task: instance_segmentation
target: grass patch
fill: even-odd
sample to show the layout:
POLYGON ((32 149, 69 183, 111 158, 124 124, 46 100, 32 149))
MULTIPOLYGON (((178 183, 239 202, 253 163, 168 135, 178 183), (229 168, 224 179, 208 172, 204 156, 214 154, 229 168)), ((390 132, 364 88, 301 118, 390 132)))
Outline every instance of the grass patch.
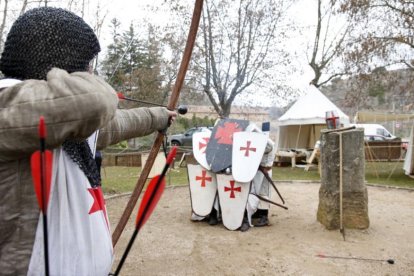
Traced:
POLYGON ((414 188, 414 180, 406 175, 405 174, 403 168, 403 162, 365 162, 365 173, 366 181, 371 184, 377 184, 391 186, 403 187, 414 188))
POLYGON ((287 181, 296 180, 303 180, 320 181, 319 171, 318 173, 317 167, 312 169, 308 171, 305 171, 304 168, 295 167, 293 168, 290 166, 284 166, 280 167, 273 167, 272 172, 272 179, 278 181, 289 180, 287 181))
MULTIPOLYGON (((414 188, 414 180, 404 174, 403 168, 403 162, 366 162, 366 181, 371 184, 414 188)), ((131 192, 135 186, 142 168, 134 167, 104 167, 102 170, 102 174, 103 190, 105 194, 109 194, 131 192)), ((320 181, 320 177, 317 169, 313 168, 312 170, 306 171, 302 168, 282 167, 273 167, 273 180, 303 180, 320 181)), ((188 185, 187 169, 185 167, 170 170, 170 172, 166 177, 166 186, 183 185, 188 185)))
MULTIPOLYGON (((108 167, 102 167, 102 186, 104 194, 112 194, 130 192, 134 189, 141 171, 141 167, 133 167, 112 166, 108 167)), ((166 185, 170 186, 188 184, 187 172, 187 168, 178 168, 170 170, 166 177, 166 185)))

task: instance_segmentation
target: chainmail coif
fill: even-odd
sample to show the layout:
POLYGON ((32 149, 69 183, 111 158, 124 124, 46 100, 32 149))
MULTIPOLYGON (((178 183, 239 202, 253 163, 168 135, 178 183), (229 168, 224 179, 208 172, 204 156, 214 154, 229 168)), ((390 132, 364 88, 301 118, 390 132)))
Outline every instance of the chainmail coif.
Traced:
POLYGON ((57 67, 65 70, 69 72, 82 71, 87 71, 89 63, 101 49, 97 38, 90 26, 85 23, 83 19, 71 12, 60 8, 43 7, 30 10, 18 18, 12 26, 8 35, 0 61, 0 69, 6 77, 14 78, 23 80, 28 79, 46 79, 47 72, 53 67, 57 67))
MULTIPOLYGON (((70 73, 78 71, 87 71, 90 62, 100 50, 100 46, 96 36, 90 26, 83 21, 83 19, 69 11, 58 8, 44 7, 31 10, 20 16, 13 24, 8 35, 0 61, 0 69, 6 77, 14 78, 22 80, 31 79, 45 79, 48 72, 54 67, 66 70, 70 73)), ((62 145, 63 149, 85 174, 93 188, 101 185, 100 174, 87 141, 77 141, 67 140, 62 145)))

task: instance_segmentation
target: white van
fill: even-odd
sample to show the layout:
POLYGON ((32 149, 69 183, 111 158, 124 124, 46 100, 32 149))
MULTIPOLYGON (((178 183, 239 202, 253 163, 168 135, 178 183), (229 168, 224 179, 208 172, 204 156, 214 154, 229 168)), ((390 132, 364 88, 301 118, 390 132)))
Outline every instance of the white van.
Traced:
POLYGON ((351 124, 351 126, 354 126, 358 128, 363 128, 364 132, 365 140, 372 141, 378 141, 391 140, 397 138, 397 137, 391 134, 386 128, 379 124, 351 124))

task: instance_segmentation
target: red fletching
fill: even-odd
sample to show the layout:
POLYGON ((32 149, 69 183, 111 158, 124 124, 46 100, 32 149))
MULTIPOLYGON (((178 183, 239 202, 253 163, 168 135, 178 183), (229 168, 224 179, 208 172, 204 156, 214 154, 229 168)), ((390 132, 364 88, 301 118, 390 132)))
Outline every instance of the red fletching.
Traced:
POLYGON ((53 155, 51 151, 46 150, 44 153, 44 163, 42 167, 42 154, 39 150, 32 154, 31 159, 31 168, 33 181, 38 202, 40 208, 45 215, 47 207, 49 200, 50 191, 52 174, 52 165, 53 155), (45 188, 42 188, 42 168, 44 172, 44 178, 45 188), (42 200, 45 198, 45 201, 42 200))
POLYGON ((325 258, 326 256, 322 254, 317 254, 316 256, 321 258, 325 258))
POLYGON ((125 99, 125 97, 122 92, 117 92, 118 99, 125 99))
POLYGON ((40 116, 39 121, 39 126, 38 128, 39 132, 39 136, 41 139, 45 139, 47 134, 46 135, 46 130, 44 118, 43 116, 40 116))
POLYGON ((138 213, 136 220, 136 226, 138 231, 144 225, 152 213, 160 198, 164 190, 165 186, 165 178, 158 175, 153 178, 148 185, 143 197, 138 213), (145 210, 145 215, 144 213, 145 210))
POLYGON ((166 162, 167 165, 170 165, 175 157, 177 152, 177 146, 173 146, 170 151, 167 157, 166 162))

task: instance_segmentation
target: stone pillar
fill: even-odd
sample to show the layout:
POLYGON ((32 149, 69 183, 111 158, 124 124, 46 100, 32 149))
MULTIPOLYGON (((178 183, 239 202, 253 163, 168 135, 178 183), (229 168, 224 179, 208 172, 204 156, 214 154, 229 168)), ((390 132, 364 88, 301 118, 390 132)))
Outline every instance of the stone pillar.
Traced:
POLYGON ((343 210, 343 227, 350 229, 365 229, 369 227, 368 206, 368 200, 367 189, 365 183, 364 133, 362 129, 340 130, 321 130, 321 163, 322 167, 321 182, 321 186, 319 192, 319 204, 317 214, 317 220, 324 225, 328 230, 340 229, 340 164, 339 137, 341 132, 342 138, 342 164, 343 210))

